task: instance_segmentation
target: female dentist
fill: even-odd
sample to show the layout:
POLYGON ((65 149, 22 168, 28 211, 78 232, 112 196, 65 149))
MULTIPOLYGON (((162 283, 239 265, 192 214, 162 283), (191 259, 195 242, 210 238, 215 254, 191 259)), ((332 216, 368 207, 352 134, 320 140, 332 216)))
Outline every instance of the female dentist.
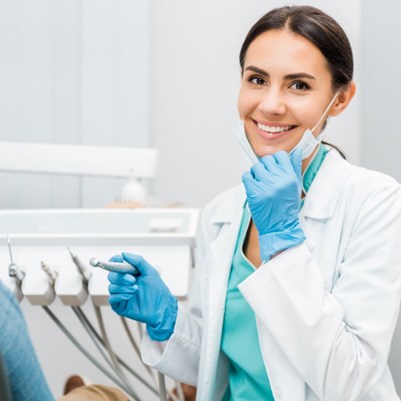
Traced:
POLYGON ((118 314, 146 323, 147 331, 142 348, 143 362, 180 381, 197 387, 197 400, 207 401, 236 400, 335 401, 399 401, 387 362, 399 310, 401 290, 401 193, 399 184, 386 175, 351 165, 331 146, 321 143, 321 135, 329 116, 337 116, 347 107, 355 92, 352 52, 347 37, 336 21, 318 9, 306 5, 274 9, 261 18, 250 30, 240 52, 242 82, 238 100, 238 111, 243 122, 242 143, 254 164, 242 177, 243 185, 221 194, 204 209, 199 229, 195 275, 188 307, 178 304, 155 270, 140 256, 126 253, 112 258, 117 261, 124 260, 136 266, 141 274, 137 276, 113 272, 109 274, 110 305, 118 314))

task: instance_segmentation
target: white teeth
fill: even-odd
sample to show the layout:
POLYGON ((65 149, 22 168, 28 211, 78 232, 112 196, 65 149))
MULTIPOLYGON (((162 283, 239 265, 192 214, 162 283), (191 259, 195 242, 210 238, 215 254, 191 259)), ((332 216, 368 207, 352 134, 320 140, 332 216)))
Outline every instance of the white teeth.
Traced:
POLYGON ((266 132, 275 133, 280 133, 286 131, 287 131, 293 127, 291 126, 284 126, 280 127, 266 126, 262 124, 258 123, 257 124, 258 128, 266 132))

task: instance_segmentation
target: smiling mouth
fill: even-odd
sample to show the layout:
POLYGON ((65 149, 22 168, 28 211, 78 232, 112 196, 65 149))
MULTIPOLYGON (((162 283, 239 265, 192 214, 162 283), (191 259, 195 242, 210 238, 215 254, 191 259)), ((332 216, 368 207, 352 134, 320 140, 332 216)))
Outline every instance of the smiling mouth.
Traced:
POLYGON ((270 126, 264 125, 258 122, 256 122, 257 127, 261 130, 267 133, 276 134, 282 133, 290 130, 296 127, 296 125, 292 125, 270 126))

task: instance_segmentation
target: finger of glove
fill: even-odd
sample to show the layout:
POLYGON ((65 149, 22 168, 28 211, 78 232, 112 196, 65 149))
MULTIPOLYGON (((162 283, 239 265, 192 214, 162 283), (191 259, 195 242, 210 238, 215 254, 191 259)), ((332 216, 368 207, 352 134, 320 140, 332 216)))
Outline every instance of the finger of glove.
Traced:
POLYGON ((251 174, 250 172, 245 172, 242 176, 242 181, 245 187, 247 194, 249 194, 255 191, 257 186, 257 182, 251 174))
POLYGON ((138 269, 140 275, 145 275, 150 274, 153 272, 158 272, 140 255, 123 252, 122 255, 125 261, 132 265, 138 269))
POLYGON ((134 276, 130 274, 126 273, 110 272, 108 275, 108 279, 110 283, 118 285, 131 286, 135 284, 136 280, 134 276))
POLYGON ((277 166, 282 170, 289 172, 293 170, 293 165, 292 165, 290 156, 287 152, 283 151, 277 151, 273 156, 275 160, 277 166))
POLYGON ((250 182, 254 180, 254 179, 250 172, 248 171, 247 171, 243 173, 241 178, 244 183, 246 182, 250 182))
POLYGON ((108 299, 109 304, 112 306, 113 310, 115 310, 115 308, 120 308, 121 306, 121 302, 123 302, 130 301, 132 298, 132 294, 111 294, 108 299))
POLYGON ((303 180, 302 179, 302 150, 300 149, 296 149, 290 154, 290 159, 293 169, 295 172, 299 181, 303 180))
POLYGON ((280 152, 276 152, 274 155, 270 155, 264 156, 261 160, 261 162, 266 170, 270 173, 274 175, 276 175, 280 174, 282 170, 275 156, 277 153, 281 153, 283 151, 279 151, 280 152))
POLYGON ((138 289, 138 285, 134 284, 133 286, 123 286, 110 283, 108 287, 108 290, 110 294, 129 294, 132 296, 138 289))
POLYGON ((263 162, 259 162, 251 167, 251 175, 256 181, 263 182, 267 182, 269 179, 270 175, 263 162))
POLYGON ((110 258, 109 261, 112 262, 116 262, 121 263, 125 260, 123 258, 119 253, 119 255, 115 255, 110 258))

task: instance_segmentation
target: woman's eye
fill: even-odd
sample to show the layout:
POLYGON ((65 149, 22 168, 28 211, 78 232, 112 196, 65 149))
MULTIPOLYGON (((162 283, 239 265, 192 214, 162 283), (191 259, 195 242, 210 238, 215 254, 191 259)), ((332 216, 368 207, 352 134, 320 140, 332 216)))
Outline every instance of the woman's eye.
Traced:
POLYGON ((266 82, 263 78, 259 77, 258 77, 253 76, 248 78, 248 82, 249 82, 255 85, 265 85, 266 83, 266 82))
POLYGON ((293 89, 301 91, 310 89, 310 87, 307 83, 300 81, 295 81, 290 87, 293 89))

